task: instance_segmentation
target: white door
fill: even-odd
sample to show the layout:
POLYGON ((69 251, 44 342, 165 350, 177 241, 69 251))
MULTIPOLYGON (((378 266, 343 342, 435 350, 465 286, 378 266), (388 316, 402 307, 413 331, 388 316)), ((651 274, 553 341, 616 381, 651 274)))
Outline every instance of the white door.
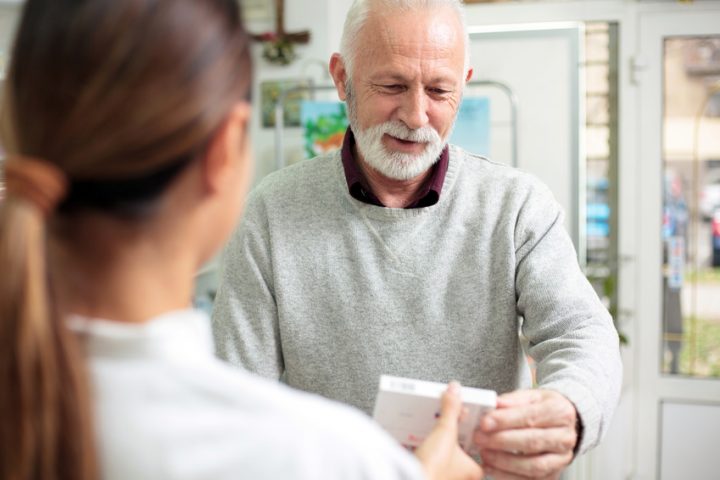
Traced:
POLYGON ((707 206, 712 186, 716 179, 720 190, 720 4, 696 4, 691 8, 666 9, 662 11, 642 10, 638 12, 639 51, 638 60, 639 110, 638 175, 635 206, 625 205, 620 208, 633 208, 638 222, 637 328, 634 337, 637 369, 636 392, 635 478, 639 480, 668 480, 681 479, 708 480, 720 478, 720 272, 720 236, 717 245, 717 258, 713 259, 713 228, 720 228, 720 191, 716 206, 707 206), (717 211, 717 225, 712 226, 712 210, 717 211))
MULTIPOLYGON (((585 184, 581 131, 578 125, 584 114, 584 102, 585 94, 581 66, 584 59, 583 45, 584 25, 577 22, 556 22, 486 27, 470 25, 470 61, 474 71, 474 79, 503 82, 514 94, 517 101, 517 126, 518 138, 513 139, 518 148, 516 166, 535 175, 548 185, 566 213, 566 226, 578 251, 581 264, 585 257, 585 229, 584 189, 578 187, 585 184)), ((510 110, 507 98, 497 90, 481 92, 490 99, 491 130, 490 137, 490 159, 511 165, 513 143, 508 137, 510 120, 510 110)), ((471 98, 476 92, 471 84, 465 95, 471 98)))

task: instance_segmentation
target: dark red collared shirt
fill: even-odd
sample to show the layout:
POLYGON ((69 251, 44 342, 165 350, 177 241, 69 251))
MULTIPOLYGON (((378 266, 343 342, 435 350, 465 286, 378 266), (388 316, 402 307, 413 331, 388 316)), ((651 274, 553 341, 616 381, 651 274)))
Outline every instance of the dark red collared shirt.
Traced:
MULTIPOLYGON (((349 126, 344 138, 341 155, 345 175, 350 195, 354 198, 364 203, 384 207, 371 190, 369 185, 358 164, 353 152, 355 141, 354 136, 349 126)), ((438 160, 432 167, 431 175, 424 185, 417 200, 405 208, 409 209, 426 207, 436 204, 439 200, 449 162, 449 150, 447 144, 442 151, 438 160)))

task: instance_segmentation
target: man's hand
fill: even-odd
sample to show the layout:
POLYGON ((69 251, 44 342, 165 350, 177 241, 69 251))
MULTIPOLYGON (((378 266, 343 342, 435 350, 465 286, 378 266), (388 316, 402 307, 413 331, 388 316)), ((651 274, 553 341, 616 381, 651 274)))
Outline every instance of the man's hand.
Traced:
POLYGON ((557 479, 562 471, 573 460, 573 450, 578 440, 576 431, 577 413, 573 404, 561 394, 550 390, 534 389, 530 390, 520 390, 499 396, 497 402, 497 408, 484 416, 475 432, 474 440, 480 450, 485 473, 497 480, 536 479, 557 479))
POLYGON ((458 441, 458 423, 463 410, 460 395, 460 385, 456 382, 452 382, 442 397, 440 416, 433 430, 415 452, 423 467, 429 480, 480 480, 483 476, 483 469, 460 448, 458 441))

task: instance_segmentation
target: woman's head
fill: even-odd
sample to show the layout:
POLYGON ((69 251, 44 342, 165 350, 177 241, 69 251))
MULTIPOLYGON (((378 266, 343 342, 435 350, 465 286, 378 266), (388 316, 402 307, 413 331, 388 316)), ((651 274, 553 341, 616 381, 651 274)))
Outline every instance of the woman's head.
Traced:
POLYGON ((2 143, 9 157, 19 155, 39 158, 59 166, 70 180, 70 188, 61 208, 92 207, 123 211, 141 208, 141 204, 158 193, 152 189, 167 182, 186 163, 200 155, 235 104, 248 96, 251 82, 248 40, 241 26, 235 2, 231 0, 30 0, 25 7, 10 65, 3 114, 2 143))
POLYGON ((78 354, 50 299, 45 263, 47 217, 73 220, 88 213, 132 222, 153 221, 157 207, 178 184, 192 185, 183 174, 194 169, 210 176, 210 191, 222 172, 224 182, 248 183, 242 167, 227 168, 223 155, 248 163, 246 125, 251 79, 249 40, 243 29, 235 0, 26 0, 11 59, 0 113, 1 141, 7 157, 9 179, 20 184, 27 181, 41 187, 50 174, 58 193, 48 207, 20 194, 28 187, 10 186, 0 209, 0 327, 0 413, 4 427, 0 436, 0 478, 70 478, 82 480, 93 477, 92 433, 89 426, 90 411, 78 354))

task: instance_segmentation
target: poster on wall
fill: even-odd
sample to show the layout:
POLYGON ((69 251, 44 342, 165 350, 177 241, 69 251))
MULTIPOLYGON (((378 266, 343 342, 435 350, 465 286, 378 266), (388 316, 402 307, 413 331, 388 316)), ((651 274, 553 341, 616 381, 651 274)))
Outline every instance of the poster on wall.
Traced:
POLYGON ((305 154, 306 158, 312 158, 341 148, 348 122, 345 103, 336 101, 311 101, 307 100, 301 102, 301 122, 303 129, 303 135, 305 154))
POLYGON ((483 97, 466 97, 463 100, 457 116, 456 123, 452 135, 450 139, 450 143, 457 145, 469 152, 479 155, 489 156, 490 152, 490 103, 489 98, 483 97))

